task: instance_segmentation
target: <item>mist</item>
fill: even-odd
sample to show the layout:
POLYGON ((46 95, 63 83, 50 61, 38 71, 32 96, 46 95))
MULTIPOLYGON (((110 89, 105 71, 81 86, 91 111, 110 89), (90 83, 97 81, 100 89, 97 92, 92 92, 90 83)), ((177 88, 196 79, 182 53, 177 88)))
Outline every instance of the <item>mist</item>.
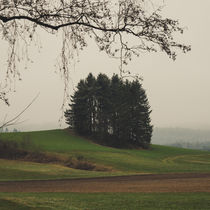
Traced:
MULTIPOLYGON (((174 127, 207 130, 210 128, 210 99, 209 94, 210 86, 209 79, 210 77, 209 64, 210 22, 210 14, 208 10, 210 6, 209 0, 203 0, 202 3, 197 1, 166 0, 164 3, 163 13, 168 16, 179 20, 181 25, 186 28, 183 35, 176 38, 184 43, 192 45, 192 51, 186 54, 179 53, 176 61, 170 60, 166 55, 161 52, 155 53, 144 53, 138 58, 133 58, 126 68, 133 74, 137 73, 143 77, 143 86, 146 90, 152 110, 151 116, 154 127, 174 127)), ((63 80, 55 67, 58 57, 58 50, 60 46, 59 37, 53 36, 42 31, 40 34, 40 39, 42 43, 42 48, 39 53, 35 48, 31 48, 30 56, 34 63, 28 63, 28 69, 22 69, 21 72, 22 81, 16 81, 13 85, 12 90, 8 95, 11 106, 7 106, 1 102, 0 107, 1 111, 0 116, 0 120, 9 119, 19 113, 34 97, 38 92, 40 95, 30 108, 21 117, 22 123, 10 128, 16 128, 23 131, 30 130, 39 130, 61 128, 67 127, 63 114, 63 110, 69 107, 62 108, 63 102, 68 103, 64 101, 64 85, 63 80)), ((101 72, 111 76, 115 73, 119 73, 119 60, 109 58, 104 52, 99 52, 94 43, 90 41, 89 45, 73 62, 70 78, 71 78, 69 87, 72 94, 76 85, 80 79, 85 78, 90 71, 95 75, 101 72)), ((2 76, 6 68, 7 45, 1 39, 0 44, 0 67, 0 72, 2 76)), ((152 142, 157 143, 156 138, 152 142)))

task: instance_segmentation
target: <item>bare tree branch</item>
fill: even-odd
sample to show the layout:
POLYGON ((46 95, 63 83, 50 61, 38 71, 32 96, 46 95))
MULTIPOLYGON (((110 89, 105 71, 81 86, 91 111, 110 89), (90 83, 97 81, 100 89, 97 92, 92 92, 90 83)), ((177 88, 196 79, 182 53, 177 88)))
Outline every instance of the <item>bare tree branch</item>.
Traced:
POLYGON ((5 122, 3 122, 3 123, 0 127, 1 130, 2 128, 7 127, 13 125, 19 124, 24 122, 25 121, 19 122, 19 120, 20 116, 27 110, 28 110, 30 106, 34 103, 37 98, 39 97, 40 93, 38 93, 26 107, 19 113, 14 117, 9 120, 5 122))
MULTIPOLYGON (((9 49, 7 77, 11 78, 20 74, 16 64, 19 60, 24 59, 27 55, 20 56, 20 46, 25 46, 25 51, 26 55, 29 42, 34 41, 34 35, 38 32, 37 27, 43 27, 48 33, 57 34, 60 30, 63 34, 62 39, 63 46, 60 53, 60 71, 64 77, 64 83, 68 83, 71 61, 79 51, 84 49, 87 45, 89 39, 93 38, 101 51, 105 51, 110 57, 120 58, 120 70, 123 74, 123 66, 127 64, 134 56, 139 56, 142 51, 151 52, 164 51, 171 59, 175 60, 179 49, 184 53, 190 50, 190 46, 176 42, 174 39, 174 33, 183 33, 183 28, 180 27, 178 21, 168 18, 162 17, 160 7, 156 8, 150 0, 112 0, 42 0, 0 0, 0 35, 9 43, 9 49), (146 5, 152 4, 153 11, 150 11, 146 5)), ((4 100, 4 98, 0 96, 0 100, 4 100)))

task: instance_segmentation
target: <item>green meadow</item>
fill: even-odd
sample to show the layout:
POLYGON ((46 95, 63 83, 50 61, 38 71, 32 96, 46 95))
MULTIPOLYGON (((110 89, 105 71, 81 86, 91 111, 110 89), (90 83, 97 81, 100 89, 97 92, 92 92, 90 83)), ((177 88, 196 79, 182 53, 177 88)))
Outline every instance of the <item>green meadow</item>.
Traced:
POLYGON ((40 210, 54 209, 69 210, 82 210, 86 209, 89 210, 117 210, 121 209, 126 210, 164 210, 168 209, 173 210, 205 210, 209 209, 210 203, 210 193, 151 193, 147 194, 143 193, 80 193, 0 193, 0 210, 40 210))
MULTIPOLYGON (((72 159, 86 161, 108 170, 81 170, 69 167, 59 163, 41 163, 28 161, 0 159, 0 181, 62 179, 125 175, 151 173, 170 173, 197 172, 201 173, 210 172, 210 152, 184 149, 155 145, 151 145, 150 150, 134 149, 120 149, 103 146, 96 144, 89 140, 72 134, 67 130, 53 130, 49 131, 26 132, 18 133, 2 133, 0 137, 2 141, 16 142, 22 149, 33 152, 38 152, 65 159, 72 159)), ((188 210, 209 209, 210 203, 210 193, 61 193, 57 193, 0 193, 0 210, 12 210, 59 209, 63 210, 67 209, 74 210, 82 209, 99 210, 116 210, 120 209, 127 210, 152 210, 156 209, 161 210, 167 209, 174 210, 188 210)))
POLYGON ((41 152, 65 158, 82 159, 98 166, 106 168, 107 170, 96 171, 73 169, 63 165, 46 163, 25 162, 18 160, 8 160, 0 159, 0 180, 15 180, 38 179, 56 179, 82 177, 89 177, 108 176, 133 174, 150 173, 156 173, 203 172, 210 172, 210 152, 195 150, 182 149, 173 147, 154 145, 153 144, 149 150, 135 149, 120 149, 103 146, 94 143, 89 140, 70 134, 68 130, 53 130, 49 131, 26 132, 18 133, 5 133, 1 134, 1 138, 5 141, 15 141, 19 144, 23 145, 24 149, 41 152))

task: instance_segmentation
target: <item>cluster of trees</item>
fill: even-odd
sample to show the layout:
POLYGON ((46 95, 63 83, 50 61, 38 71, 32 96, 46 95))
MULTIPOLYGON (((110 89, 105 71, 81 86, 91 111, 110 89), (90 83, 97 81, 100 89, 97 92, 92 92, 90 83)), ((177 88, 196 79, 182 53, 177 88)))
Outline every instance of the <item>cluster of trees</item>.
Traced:
POLYGON ((15 127, 11 132, 6 126, 5 130, 4 127, 1 128, 0 129, 0 133, 5 133, 12 132, 16 133, 14 132, 19 132, 15 127))
POLYGON ((90 73, 86 79, 79 82, 77 86, 77 89, 72 97, 71 103, 69 104, 70 108, 65 113, 66 121, 69 126, 81 135, 88 136, 92 136, 100 143, 117 147, 123 147, 127 146, 148 148, 150 144, 153 128, 151 124, 150 115, 151 112, 149 104, 145 91, 142 87, 142 84, 137 80, 132 81, 124 80, 117 75, 113 75, 110 80, 105 74, 99 74, 96 78, 90 73))

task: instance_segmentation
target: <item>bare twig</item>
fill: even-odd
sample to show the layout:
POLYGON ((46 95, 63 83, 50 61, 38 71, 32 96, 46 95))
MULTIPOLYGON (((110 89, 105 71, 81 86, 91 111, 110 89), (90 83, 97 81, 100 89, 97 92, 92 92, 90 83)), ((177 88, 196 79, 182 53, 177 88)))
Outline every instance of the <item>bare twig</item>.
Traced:
POLYGON ((39 92, 28 105, 19 113, 14 117, 11 119, 5 122, 3 122, 3 123, 0 127, 1 130, 2 128, 17 124, 23 123, 24 121, 19 122, 19 118, 25 111, 29 109, 29 108, 35 101, 39 96, 40 94, 39 92))
MULTIPOLYGON (((7 78, 12 79, 19 75, 17 64, 19 60, 27 58, 27 50, 25 50, 24 55, 20 56, 21 53, 20 46, 25 45, 25 49, 28 49, 28 43, 35 40, 34 35, 37 31, 37 27, 41 27, 51 34, 57 34, 60 30, 63 34, 62 39, 63 46, 60 52, 60 71, 63 75, 65 86, 65 92, 69 82, 69 74, 71 65, 70 61, 77 56, 79 51, 84 49, 87 45, 89 37, 94 39, 99 49, 106 52, 108 56, 118 58, 120 63, 120 73, 123 73, 123 67, 131 60, 133 56, 139 56, 141 51, 151 52, 164 51, 171 59, 176 60, 177 49, 186 52, 190 50, 190 46, 176 42, 174 39, 174 33, 183 33, 183 28, 180 27, 178 21, 168 18, 164 18, 160 13, 161 7, 157 7, 153 5, 151 0, 117 0, 115 1, 105 0, 18 0, 12 1, 4 0, 0 0, 0 35, 7 41, 9 45, 7 78), (146 2, 152 5, 149 12, 146 2)), ((7 100, 0 92, 0 100, 7 100)))

